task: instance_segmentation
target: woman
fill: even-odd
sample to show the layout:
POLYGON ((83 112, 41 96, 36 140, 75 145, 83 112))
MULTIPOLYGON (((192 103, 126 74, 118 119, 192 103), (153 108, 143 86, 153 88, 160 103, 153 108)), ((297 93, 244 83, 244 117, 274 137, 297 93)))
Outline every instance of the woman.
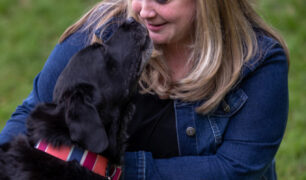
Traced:
POLYGON ((282 39, 255 12, 248 1, 222 0, 105 0, 99 3, 77 22, 66 30, 41 71, 35 79, 33 91, 12 116, 1 133, 1 143, 6 142, 19 133, 25 133, 25 119, 36 104, 40 102, 51 102, 52 93, 56 79, 67 63, 72 55, 90 43, 97 42, 102 43, 109 38, 123 18, 132 16, 145 25, 159 53, 153 56, 142 75, 139 84, 141 92, 136 98, 137 111, 129 127, 130 135, 128 150, 125 156, 125 179, 256 179, 276 179, 274 158, 283 136, 286 124, 288 108, 288 96, 287 77, 289 60, 286 46, 282 39))

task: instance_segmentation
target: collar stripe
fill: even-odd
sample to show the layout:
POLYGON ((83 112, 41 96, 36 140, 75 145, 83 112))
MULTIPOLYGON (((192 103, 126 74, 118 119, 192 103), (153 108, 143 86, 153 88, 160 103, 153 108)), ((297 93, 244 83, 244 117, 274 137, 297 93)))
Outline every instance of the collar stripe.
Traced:
POLYGON ((97 157, 97 155, 96 154, 89 151, 87 151, 87 156, 86 156, 84 161, 83 166, 89 169, 90 170, 92 170, 96 159, 97 157))
POLYGON ((36 149, 38 149, 45 152, 45 151, 47 148, 47 143, 42 142, 42 140, 40 140, 36 146, 36 149))
POLYGON ((84 162, 88 152, 87 150, 86 150, 82 152, 81 156, 82 157, 80 162, 79 160, 79 162, 83 167, 84 162))
POLYGON ((73 146, 73 150, 71 152, 70 157, 66 160, 69 161, 76 160, 77 162, 81 162, 81 159, 83 154, 83 150, 82 150, 79 148, 75 146, 73 146))
POLYGON ((69 148, 65 146, 55 147, 51 146, 51 144, 49 144, 46 150, 45 151, 45 152, 62 160, 66 161, 71 149, 72 148, 69 148))
POLYGON ((71 148, 71 149, 68 156, 65 161, 69 161, 70 158, 75 146, 73 145, 71 148))
POLYGON ((108 162, 108 160, 106 158, 102 156, 98 156, 96 160, 95 164, 93 168, 93 172, 97 173, 98 174, 106 174, 107 164, 108 163, 101 163, 104 162, 108 162))

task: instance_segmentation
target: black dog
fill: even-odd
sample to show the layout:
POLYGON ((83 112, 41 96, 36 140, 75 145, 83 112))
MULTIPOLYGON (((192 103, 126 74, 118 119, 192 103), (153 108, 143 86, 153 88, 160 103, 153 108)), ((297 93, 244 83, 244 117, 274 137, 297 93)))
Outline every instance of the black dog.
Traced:
POLYGON ((98 44, 91 45, 77 53, 71 60, 58 79, 53 94, 53 103, 46 103, 38 105, 27 120, 28 135, 18 137, 11 142, 0 147, 0 179, 74 179, 110 179, 99 175, 83 167, 75 160, 66 162, 33 147, 42 140, 57 148, 64 146, 69 147, 73 146, 79 149, 81 148, 98 154, 107 158, 109 163, 113 165, 121 165, 127 137, 126 131, 127 123, 131 118, 135 109, 131 101, 131 97, 135 93, 139 77, 145 62, 151 54, 152 47, 152 43, 145 28, 130 17, 120 25, 118 29, 110 39, 102 45, 98 44))

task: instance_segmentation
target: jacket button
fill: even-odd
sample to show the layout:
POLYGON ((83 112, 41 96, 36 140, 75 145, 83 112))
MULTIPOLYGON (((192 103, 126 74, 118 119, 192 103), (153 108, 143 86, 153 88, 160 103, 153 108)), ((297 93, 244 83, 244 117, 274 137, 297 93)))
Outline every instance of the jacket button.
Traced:
POLYGON ((231 110, 230 106, 223 100, 222 104, 223 108, 223 110, 227 113, 229 113, 231 110))
POLYGON ((189 136, 194 136, 196 132, 196 129, 192 127, 188 127, 186 130, 186 134, 189 136))
POLYGON ((227 105, 224 107, 224 111, 228 113, 232 110, 231 109, 229 105, 227 105))

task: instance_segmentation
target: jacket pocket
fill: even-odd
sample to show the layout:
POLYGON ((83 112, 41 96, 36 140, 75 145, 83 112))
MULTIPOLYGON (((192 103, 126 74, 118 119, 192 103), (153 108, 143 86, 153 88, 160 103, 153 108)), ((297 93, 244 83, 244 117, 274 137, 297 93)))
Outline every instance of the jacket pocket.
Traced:
POLYGON ((231 117, 237 113, 243 106, 246 102, 248 98, 245 92, 241 89, 237 89, 237 90, 231 92, 223 99, 221 103, 216 110, 212 115, 208 116, 208 118, 214 138, 214 152, 216 152, 217 148, 221 145, 223 137, 223 135, 229 122, 231 117))
POLYGON ((218 147, 222 144, 223 140, 223 135, 230 120, 232 116, 234 116, 243 106, 246 102, 248 98, 245 92, 241 89, 237 89, 234 91, 232 91, 227 95, 214 112, 208 115, 198 115, 197 122, 196 120, 197 127, 202 127, 206 131, 199 133, 197 138, 199 142, 198 150, 199 154, 207 155, 211 154, 215 154, 218 147))
POLYGON ((247 100, 248 98, 245 92, 241 89, 237 89, 237 90, 231 92, 227 95, 225 97, 222 101, 218 107, 210 116, 213 117, 230 117, 240 110, 243 106, 247 100))

